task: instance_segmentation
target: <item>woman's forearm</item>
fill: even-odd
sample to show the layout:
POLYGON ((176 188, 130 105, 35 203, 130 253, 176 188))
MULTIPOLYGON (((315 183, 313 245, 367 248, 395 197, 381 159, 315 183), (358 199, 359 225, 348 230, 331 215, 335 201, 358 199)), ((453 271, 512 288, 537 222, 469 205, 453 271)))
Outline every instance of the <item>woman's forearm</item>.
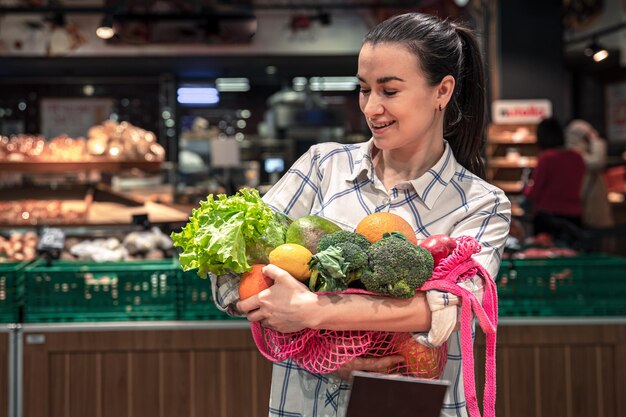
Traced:
POLYGON ((387 297, 353 294, 331 295, 319 295, 317 301, 310 314, 310 328, 337 330, 370 330, 408 332, 422 332, 430 330, 431 320, 431 313, 423 292, 418 292, 416 296, 410 299, 399 299, 387 297))

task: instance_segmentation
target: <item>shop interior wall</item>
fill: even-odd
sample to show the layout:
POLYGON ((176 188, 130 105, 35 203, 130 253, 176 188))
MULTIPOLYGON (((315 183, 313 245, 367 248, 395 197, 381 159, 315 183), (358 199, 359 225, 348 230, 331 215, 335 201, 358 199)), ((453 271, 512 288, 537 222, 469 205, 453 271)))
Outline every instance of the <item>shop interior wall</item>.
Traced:
POLYGON ((499 62, 498 67, 500 84, 498 89, 500 96, 493 99, 548 99, 552 101, 554 115, 562 121, 569 119, 571 112, 570 74, 565 65, 563 56, 562 25, 562 5, 560 1, 530 0, 508 0, 499 2, 497 17, 498 21, 499 62))

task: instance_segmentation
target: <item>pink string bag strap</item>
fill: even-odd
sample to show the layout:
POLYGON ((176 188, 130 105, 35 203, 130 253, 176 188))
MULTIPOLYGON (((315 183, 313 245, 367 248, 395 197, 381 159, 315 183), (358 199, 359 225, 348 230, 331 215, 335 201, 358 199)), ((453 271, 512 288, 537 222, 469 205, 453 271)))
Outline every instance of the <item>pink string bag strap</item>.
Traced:
POLYGON ((424 291, 432 289, 449 292, 461 298, 461 336, 463 377, 467 407, 471 417, 480 417, 480 411, 477 400, 474 373, 473 345, 472 336, 472 312, 476 317, 480 326, 486 335, 486 361, 485 368, 486 374, 483 403, 484 417, 495 417, 496 381, 496 333, 498 317, 497 292, 495 283, 488 272, 477 262, 472 258, 473 254, 480 252, 481 246, 474 238, 463 236, 456 239, 457 246, 451 255, 444 259, 435 269, 432 277, 419 289, 424 291), (484 280, 484 292, 482 305, 470 291, 457 285, 459 281, 469 278, 477 274, 484 280))

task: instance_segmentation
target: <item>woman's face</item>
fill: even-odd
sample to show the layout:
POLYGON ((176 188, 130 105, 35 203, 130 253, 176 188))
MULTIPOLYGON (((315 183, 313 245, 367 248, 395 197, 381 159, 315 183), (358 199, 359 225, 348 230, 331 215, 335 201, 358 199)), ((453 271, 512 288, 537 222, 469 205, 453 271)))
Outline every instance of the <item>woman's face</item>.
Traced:
POLYGON ((403 46, 394 42, 374 45, 364 44, 361 49, 358 61, 358 76, 361 90, 359 98, 360 108, 366 119, 373 136, 376 147, 383 150, 388 150, 427 144, 431 140, 442 140, 442 127, 438 130, 435 116, 438 111, 437 87, 429 85, 421 70, 416 56, 403 46))

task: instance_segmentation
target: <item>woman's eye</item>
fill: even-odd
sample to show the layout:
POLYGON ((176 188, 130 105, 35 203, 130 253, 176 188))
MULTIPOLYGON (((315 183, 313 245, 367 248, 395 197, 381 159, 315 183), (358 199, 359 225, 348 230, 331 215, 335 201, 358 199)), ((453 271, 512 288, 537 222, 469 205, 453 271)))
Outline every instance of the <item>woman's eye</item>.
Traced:
POLYGON ((363 94, 367 94, 371 91, 368 89, 363 87, 359 87, 359 92, 363 94))
POLYGON ((393 96, 398 92, 394 91, 384 90, 383 93, 386 96, 393 96))

